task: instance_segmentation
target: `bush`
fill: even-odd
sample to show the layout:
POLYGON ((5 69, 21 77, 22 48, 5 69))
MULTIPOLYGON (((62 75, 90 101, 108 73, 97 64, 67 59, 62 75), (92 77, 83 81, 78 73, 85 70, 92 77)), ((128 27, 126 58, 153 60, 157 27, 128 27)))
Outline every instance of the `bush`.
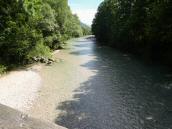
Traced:
POLYGON ((0 53, 0 58, 6 66, 19 65, 27 64, 29 59, 40 56, 43 57, 51 57, 50 49, 54 50, 55 49, 61 48, 64 41, 72 37, 82 36, 82 30, 79 19, 76 15, 73 15, 68 5, 67 0, 29 0, 14 0, 10 1, 0 0, 0 53))
POLYGON ((0 64, 0 75, 4 73, 5 73, 5 72, 7 68, 3 65, 0 64))
POLYGON ((50 48, 44 45, 42 40, 40 40, 36 45, 29 53, 27 56, 27 59, 30 60, 34 57, 43 57, 50 58, 51 56, 51 52, 50 48))

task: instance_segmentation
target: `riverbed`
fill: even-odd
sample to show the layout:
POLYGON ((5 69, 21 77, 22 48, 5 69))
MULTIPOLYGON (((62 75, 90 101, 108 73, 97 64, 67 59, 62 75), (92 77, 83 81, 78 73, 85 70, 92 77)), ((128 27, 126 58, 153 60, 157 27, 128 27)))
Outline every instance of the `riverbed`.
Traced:
POLYGON ((21 111, 24 112, 28 111, 32 106, 32 104, 37 97, 38 93, 39 88, 40 90, 41 84, 41 78, 38 72, 35 71, 42 66, 36 65, 32 67, 31 67, 28 69, 24 69, 13 71, 4 76, 0 78, 0 104, 3 104, 10 107, 21 111))
POLYGON ((85 38, 74 39, 69 42, 65 49, 56 54, 54 57, 60 61, 50 66, 44 66, 40 72, 43 82, 43 86, 39 89, 39 94, 33 106, 28 113, 35 117, 54 122, 57 124, 64 126, 70 129, 172 129, 172 75, 169 69, 159 65, 145 63, 131 55, 123 53, 111 48, 96 45, 95 37, 83 37, 85 38))

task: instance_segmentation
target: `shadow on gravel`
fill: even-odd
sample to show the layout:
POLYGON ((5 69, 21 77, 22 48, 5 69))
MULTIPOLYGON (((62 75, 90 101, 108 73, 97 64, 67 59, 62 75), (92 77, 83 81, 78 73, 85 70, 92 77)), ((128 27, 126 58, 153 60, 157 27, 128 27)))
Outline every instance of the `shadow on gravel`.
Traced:
POLYGON ((70 129, 162 129, 168 129, 172 128, 171 122, 172 118, 172 74, 168 72, 168 69, 158 66, 149 66, 133 58, 133 57, 116 52, 112 49, 106 48, 102 48, 94 47, 85 41, 86 44, 80 44, 75 47, 90 47, 89 49, 82 52, 80 50, 70 53, 79 56, 88 55, 92 55, 96 56, 96 60, 93 60, 81 66, 93 70, 97 71, 96 75, 91 77, 85 82, 81 84, 80 88, 74 90, 73 92, 75 93, 72 100, 62 102, 56 109, 61 110, 61 114, 56 118, 55 123, 66 127, 70 129))

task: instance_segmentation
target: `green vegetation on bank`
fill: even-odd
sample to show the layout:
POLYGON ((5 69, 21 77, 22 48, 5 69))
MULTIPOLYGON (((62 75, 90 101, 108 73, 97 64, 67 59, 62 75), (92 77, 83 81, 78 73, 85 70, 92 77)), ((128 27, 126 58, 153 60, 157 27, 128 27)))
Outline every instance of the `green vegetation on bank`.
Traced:
POLYGON ((104 0, 99 7, 95 18, 93 22, 92 29, 93 33, 96 37, 100 44, 105 45, 111 46, 125 51, 134 53, 141 56, 146 59, 155 60, 168 64, 172 64, 172 6, 172 2, 169 0, 104 0))
POLYGON ((81 24, 77 16, 72 14, 70 9, 68 5, 68 0, 10 0, 8 1, 4 0, 0 0, 0 65, 0 73, 6 69, 5 66, 9 66, 12 64, 26 64, 35 56, 50 56, 51 50, 57 49, 63 44, 65 40, 67 40, 72 37, 78 37, 89 34, 90 30, 81 24))

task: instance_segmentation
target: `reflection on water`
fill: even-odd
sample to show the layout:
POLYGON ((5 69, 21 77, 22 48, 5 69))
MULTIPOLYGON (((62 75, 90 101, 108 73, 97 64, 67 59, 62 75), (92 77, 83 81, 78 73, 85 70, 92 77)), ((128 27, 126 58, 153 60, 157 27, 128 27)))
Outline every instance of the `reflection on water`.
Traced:
MULTIPOLYGON (((96 75, 92 76, 86 81, 80 84, 80 87, 75 89, 74 92, 73 100, 64 101, 56 108, 62 112, 56 119, 56 123, 69 128, 70 129, 172 129, 172 75, 167 69, 160 66, 151 66, 140 61, 129 55, 120 53, 113 49, 105 47, 100 47, 95 45, 94 39, 83 38, 73 42, 72 49, 66 50, 73 58, 81 57, 82 58, 89 58, 93 57, 95 58, 79 66, 89 69, 88 70, 96 71, 96 75)), ((82 79, 81 75, 78 79, 82 79)))

